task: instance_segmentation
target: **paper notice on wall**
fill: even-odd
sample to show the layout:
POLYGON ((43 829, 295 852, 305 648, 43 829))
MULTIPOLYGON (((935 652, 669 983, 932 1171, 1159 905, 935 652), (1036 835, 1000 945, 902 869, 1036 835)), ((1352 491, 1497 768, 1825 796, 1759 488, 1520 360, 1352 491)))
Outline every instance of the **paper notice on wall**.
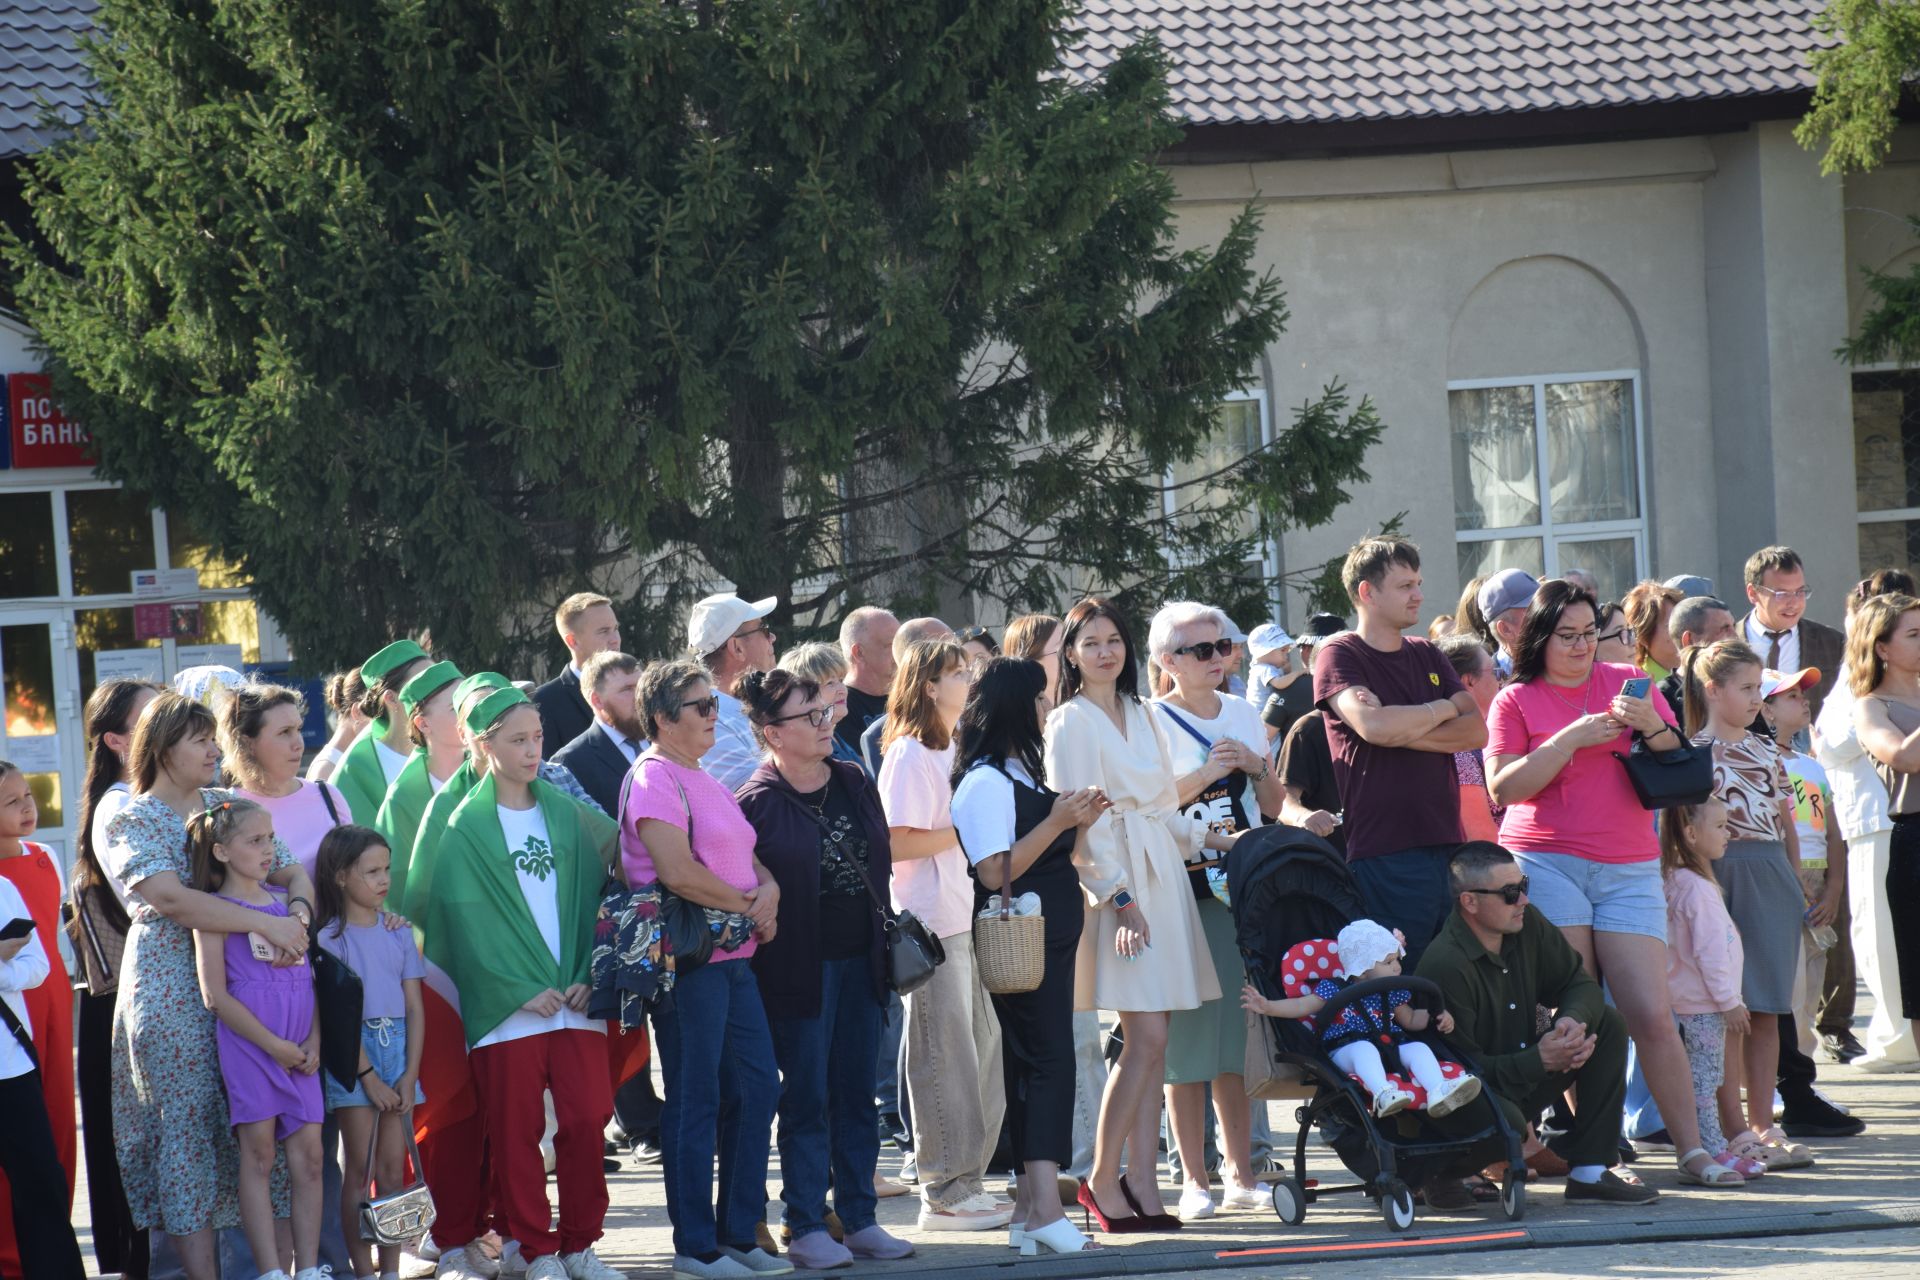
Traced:
POLYGON ((144 679, 158 682, 163 680, 163 651, 157 647, 99 651, 94 652, 94 675, 96 685, 114 679, 144 679))
POLYGON ((190 667, 208 665, 226 666, 237 671, 241 668, 243 661, 243 647, 237 644, 209 644, 205 645, 179 645, 176 649, 176 670, 184 670, 190 667))
POLYGON ((132 570, 132 594, 137 599, 168 599, 194 595, 200 590, 198 569, 153 570, 132 570))
POLYGON ((48 734, 31 736, 9 736, 5 738, 5 758, 22 772, 29 774, 52 772, 59 770, 59 735, 48 734))

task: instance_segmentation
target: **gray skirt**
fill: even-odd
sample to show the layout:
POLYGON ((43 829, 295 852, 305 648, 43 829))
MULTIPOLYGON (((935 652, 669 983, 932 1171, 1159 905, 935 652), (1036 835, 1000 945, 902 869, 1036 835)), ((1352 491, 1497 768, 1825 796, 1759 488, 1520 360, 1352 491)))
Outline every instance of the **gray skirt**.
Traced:
POLYGON ((1792 1012, 1792 995, 1806 904, 1796 876, 1787 863, 1783 843, 1775 841, 1733 840, 1715 869, 1730 915, 1740 933, 1744 955, 1743 1002, 1751 1013, 1784 1014, 1792 1012))

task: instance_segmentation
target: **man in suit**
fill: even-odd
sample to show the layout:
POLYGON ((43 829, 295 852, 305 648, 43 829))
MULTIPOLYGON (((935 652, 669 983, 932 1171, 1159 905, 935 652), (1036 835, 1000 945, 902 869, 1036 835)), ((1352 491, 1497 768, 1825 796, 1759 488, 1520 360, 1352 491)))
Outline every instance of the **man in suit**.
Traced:
MULTIPOLYGON (((1775 545, 1761 548, 1749 557, 1744 568, 1745 591, 1752 608, 1739 627, 1739 635, 1759 654, 1768 670, 1786 672, 1813 666, 1819 672, 1818 682, 1806 693, 1815 717, 1837 677, 1845 649, 1844 633, 1804 617, 1809 594, 1803 562, 1793 548, 1775 545)), ((1785 1107, 1781 1123, 1790 1136, 1850 1136, 1865 1127, 1857 1119, 1839 1112, 1813 1089, 1816 1069, 1811 1058, 1799 1052, 1790 1017, 1780 1019, 1780 1091, 1785 1107)), ((1856 980, 1850 937, 1850 917, 1844 902, 1833 926, 1840 940, 1828 953, 1826 989, 1819 1015, 1822 1043, 1841 1060, 1865 1051, 1851 1032, 1856 980)))
POLYGON ((620 650, 622 634, 610 600, 605 596, 584 592, 569 596, 556 610, 555 627, 570 656, 569 665, 558 676, 535 689, 531 696, 542 722, 543 750, 549 758, 584 732, 594 720, 594 713, 582 691, 581 674, 585 662, 597 653, 620 650))
POLYGON ((603 651, 586 660, 581 673, 581 684, 594 718, 586 729, 552 756, 553 760, 571 770, 582 786, 609 815, 618 814, 621 784, 630 766, 647 744, 635 704, 640 663, 634 657, 617 651, 603 651))

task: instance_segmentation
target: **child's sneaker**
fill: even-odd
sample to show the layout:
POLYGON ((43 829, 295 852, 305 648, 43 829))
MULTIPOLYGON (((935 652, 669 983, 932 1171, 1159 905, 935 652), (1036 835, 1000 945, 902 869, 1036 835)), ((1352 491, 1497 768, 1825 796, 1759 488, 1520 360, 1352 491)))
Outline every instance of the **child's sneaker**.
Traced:
POLYGON ((1427 1114, 1433 1118, 1440 1118, 1472 1102, 1481 1093, 1481 1081, 1473 1075, 1464 1075, 1443 1080, 1439 1088, 1428 1090, 1427 1114))
POLYGON ((1414 1096, 1394 1085, 1390 1084, 1377 1092, 1373 1100, 1374 1113, 1377 1118, 1385 1118, 1407 1109, 1413 1105, 1414 1096))

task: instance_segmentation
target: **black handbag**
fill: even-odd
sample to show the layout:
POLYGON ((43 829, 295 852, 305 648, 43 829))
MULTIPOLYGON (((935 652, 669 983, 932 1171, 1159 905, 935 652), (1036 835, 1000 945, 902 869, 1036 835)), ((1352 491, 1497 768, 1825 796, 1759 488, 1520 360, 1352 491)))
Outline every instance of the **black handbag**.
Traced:
POLYGON ((314 930, 308 950, 315 986, 316 1012, 320 1033, 320 1057, 323 1068, 345 1089, 351 1090, 358 1085, 357 1073, 362 1044, 361 1035, 364 992, 362 979, 345 961, 318 945, 319 930, 314 930))
POLYGON ((1682 742, 1682 746, 1666 751, 1657 751, 1649 746, 1644 737, 1636 730, 1629 753, 1611 752, 1622 764, 1642 807, 1650 811, 1702 803, 1713 794, 1713 765, 1711 747, 1682 742))
MULTIPOLYGON (((903 997, 930 982, 937 968, 946 958, 943 943, 910 911, 895 912, 874 888, 865 870, 848 859, 836 843, 830 840, 823 845, 831 855, 839 859, 858 875, 882 924, 884 936, 885 972, 889 989, 903 997)), ((804 812, 825 831, 826 826, 821 816, 803 803, 790 791, 776 789, 792 804, 804 812)))

